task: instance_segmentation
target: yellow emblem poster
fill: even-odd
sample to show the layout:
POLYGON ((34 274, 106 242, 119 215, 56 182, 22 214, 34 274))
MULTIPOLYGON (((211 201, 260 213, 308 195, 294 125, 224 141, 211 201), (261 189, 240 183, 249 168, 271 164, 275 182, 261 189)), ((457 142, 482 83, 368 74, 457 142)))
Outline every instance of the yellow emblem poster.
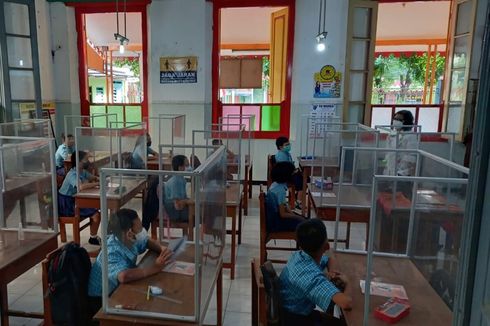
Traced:
POLYGON ((341 91, 342 73, 337 71, 334 66, 330 65, 324 65, 320 71, 315 73, 314 76, 315 85, 314 92, 314 98, 340 98, 341 91))

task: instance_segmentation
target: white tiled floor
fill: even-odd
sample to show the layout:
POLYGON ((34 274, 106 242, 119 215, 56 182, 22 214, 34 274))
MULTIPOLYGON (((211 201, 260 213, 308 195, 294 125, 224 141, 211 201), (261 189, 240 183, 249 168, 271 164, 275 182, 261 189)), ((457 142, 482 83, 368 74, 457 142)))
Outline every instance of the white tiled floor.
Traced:
MULTIPOLYGON (((251 324, 251 282, 250 265, 251 257, 259 257, 259 226, 258 193, 254 191, 254 196, 249 202, 249 216, 244 216, 243 221, 242 244, 237 247, 237 262, 235 280, 229 280, 229 270, 225 269, 223 279, 223 297, 224 325, 238 326, 251 324)), ((11 283, 8 288, 10 309, 18 309, 26 311, 43 312, 42 300, 41 271, 39 264, 11 283)), ((351 248, 361 249, 365 240, 365 226, 361 224, 351 224, 351 248)), ((211 325, 216 324, 216 301, 213 295, 204 324, 211 325)), ((10 317, 11 326, 26 325, 39 325, 41 320, 10 317)), ((85 229, 82 233, 82 244, 88 250, 92 250, 96 247, 87 244, 89 232, 85 229)), ((269 252, 269 258, 287 259, 290 252, 269 252)), ((326 221, 329 237, 334 237, 334 223, 326 221)), ((136 199, 127 206, 137 209, 141 209, 141 199, 136 199)), ((276 245, 295 247, 294 241, 278 241, 276 245)), ((339 237, 345 237, 346 224, 339 226, 339 237)), ((71 232, 68 228, 68 235, 71 240, 71 232)), ((282 266, 278 265, 276 270, 280 271, 282 266)), ((343 243, 338 246, 343 248, 343 243)), ((253 190, 258 191, 257 186, 253 190)), ((229 235, 227 241, 231 241, 229 235)), ((229 253, 225 258, 229 257, 229 253)))

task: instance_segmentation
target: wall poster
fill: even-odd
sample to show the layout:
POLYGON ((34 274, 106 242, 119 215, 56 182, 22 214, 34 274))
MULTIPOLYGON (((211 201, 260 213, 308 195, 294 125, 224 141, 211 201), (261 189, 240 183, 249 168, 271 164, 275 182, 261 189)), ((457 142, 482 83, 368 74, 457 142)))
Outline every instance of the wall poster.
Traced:
POLYGON ((337 71, 334 66, 330 65, 326 65, 321 68, 322 69, 314 74, 314 98, 340 98, 341 92, 342 73, 337 71))
POLYGON ((188 57, 160 57, 160 83, 163 84, 194 83, 197 83, 197 56, 190 56, 188 57))

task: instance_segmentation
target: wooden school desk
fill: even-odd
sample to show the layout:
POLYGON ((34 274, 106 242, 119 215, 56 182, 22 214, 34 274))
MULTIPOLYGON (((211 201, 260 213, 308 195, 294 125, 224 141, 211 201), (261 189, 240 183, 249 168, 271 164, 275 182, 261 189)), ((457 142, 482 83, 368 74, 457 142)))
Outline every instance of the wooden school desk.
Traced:
POLYGON ((241 242, 242 220, 242 185, 238 182, 228 182, 226 190, 226 201, 227 217, 231 217, 232 221, 231 230, 226 229, 226 233, 231 235, 231 253, 230 262, 225 262, 223 266, 226 268, 230 268, 230 278, 233 279, 235 274, 237 236, 238 234, 238 244, 242 243, 241 242), (237 226, 237 212, 238 214, 238 229, 237 226))
POLYGON ((0 230, 0 243, 3 239, 3 243, 0 246, 0 300, 1 326, 9 326, 9 315, 30 318, 44 318, 43 313, 32 313, 16 311, 9 311, 8 306, 8 294, 7 285, 28 270, 44 259, 48 253, 56 249, 58 245, 56 233, 47 233, 35 232, 24 230, 24 234, 25 240, 18 241, 18 232, 15 230, 8 231, 4 230, 0 230))
MULTIPOLYGON (((407 325, 451 325, 452 319, 452 314, 450 310, 411 261, 407 258, 375 257, 373 261, 373 277, 378 278, 380 282, 404 285, 411 307, 410 314, 395 325, 407 325)), ((353 305, 353 310, 343 312, 348 325, 358 326, 363 324, 364 302, 364 296, 361 292, 359 284, 360 279, 364 280, 366 276, 366 270, 367 256, 363 254, 340 253, 338 252, 334 254, 337 259, 339 271, 346 275, 351 286, 349 295, 352 295, 353 305)), ((388 298, 371 295, 369 321, 369 326, 384 326, 388 324, 373 317, 374 308, 386 302, 388 298)))
MULTIPOLYGON (((141 280, 124 284, 120 284, 109 299, 109 307, 114 307, 117 305, 121 305, 144 311, 178 315, 185 316, 193 316, 195 308, 194 288, 195 276, 189 276, 180 274, 163 272, 154 275, 141 280), (148 301, 146 298, 146 292, 149 284, 158 286, 164 290, 164 294, 173 299, 181 301, 183 303, 175 303, 152 297, 148 301)), ((104 313, 101 308, 94 318, 98 320, 102 326, 111 325, 198 325, 198 323, 170 320, 134 317, 124 316, 104 313)), ((212 282, 211 291, 216 285, 217 313, 218 325, 221 325, 222 315, 222 260, 212 260, 208 258, 205 264, 209 263, 214 264, 219 271, 216 280, 213 275, 202 275, 201 282, 212 282)), ((178 258, 178 260, 190 262, 194 262, 194 245, 188 245, 184 254, 178 258)), ((144 265, 152 263, 156 257, 156 253, 150 253, 145 256, 140 264, 144 265)), ((201 309, 205 314, 207 309, 201 309)))

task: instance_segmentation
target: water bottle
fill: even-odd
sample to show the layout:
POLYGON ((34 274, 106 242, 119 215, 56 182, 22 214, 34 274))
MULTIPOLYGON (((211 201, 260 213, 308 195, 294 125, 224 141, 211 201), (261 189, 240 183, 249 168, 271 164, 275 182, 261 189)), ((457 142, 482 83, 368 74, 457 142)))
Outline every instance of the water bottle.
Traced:
POLYGON ((23 227, 21 222, 19 222, 18 233, 18 240, 20 241, 24 240, 24 232, 23 227))

